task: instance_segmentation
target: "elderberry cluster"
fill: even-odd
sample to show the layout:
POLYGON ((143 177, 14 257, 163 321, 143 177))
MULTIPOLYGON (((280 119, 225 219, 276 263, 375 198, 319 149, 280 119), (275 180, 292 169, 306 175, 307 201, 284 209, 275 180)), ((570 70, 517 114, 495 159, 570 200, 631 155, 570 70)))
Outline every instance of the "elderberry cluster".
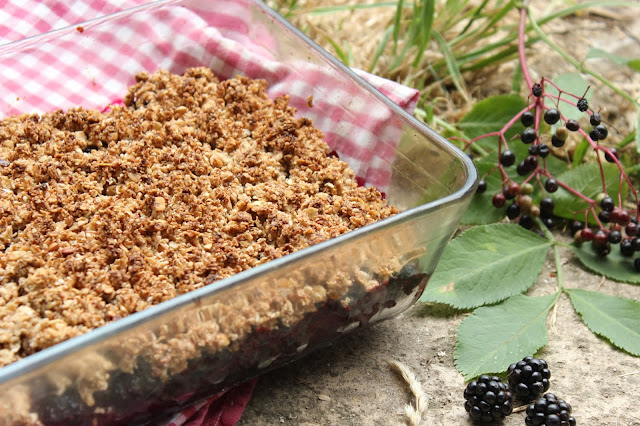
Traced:
MULTIPOLYGON (((548 228, 554 227, 558 219, 554 214, 554 201, 552 195, 563 185, 556 180, 546 168, 545 159, 556 149, 564 147, 571 133, 582 131, 580 121, 565 118, 557 107, 548 107, 543 103, 544 91, 542 84, 536 83, 532 88, 534 103, 517 117, 525 128, 518 136, 520 141, 529 146, 525 158, 518 158, 513 151, 506 149, 499 154, 499 166, 503 179, 503 189, 493 195, 492 202, 494 207, 505 210, 506 217, 527 229, 535 228, 537 217, 548 228), (517 176, 528 176, 523 183, 516 182, 504 171, 515 165, 517 176), (533 183, 539 185, 542 192, 541 196, 535 196, 533 183), (543 134, 543 128, 552 130, 550 136, 543 134), (536 113, 543 115, 536 117, 536 113)), ((640 272, 640 235, 638 224, 637 210, 630 211, 616 205, 611 197, 603 193, 597 200, 592 201, 585 217, 593 216, 587 224, 575 220, 570 228, 577 242, 590 242, 598 255, 605 256, 611 252, 612 245, 619 245, 621 254, 628 257, 633 257, 639 252, 633 263, 636 270, 640 272), (593 222, 597 222, 597 228, 592 227, 593 222)), ((587 99, 583 96, 577 99, 575 106, 581 112, 588 113, 589 129, 585 129, 592 141, 597 143, 606 139, 609 132, 598 112, 590 111, 587 99)), ((605 160, 612 163, 617 162, 618 152, 612 148, 605 155, 605 160)), ((478 192, 484 192, 488 189, 486 182, 481 180, 478 187, 478 192)), ((565 184, 564 189, 571 190, 565 184)))

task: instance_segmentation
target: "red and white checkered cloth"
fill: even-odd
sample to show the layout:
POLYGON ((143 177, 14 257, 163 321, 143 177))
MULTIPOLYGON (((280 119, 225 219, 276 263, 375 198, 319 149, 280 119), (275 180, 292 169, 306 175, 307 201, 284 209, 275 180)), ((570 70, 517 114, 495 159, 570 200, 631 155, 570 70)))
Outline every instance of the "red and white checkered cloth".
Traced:
MULTIPOLYGON (((304 52, 290 51, 291 55, 301 55, 299 60, 292 58, 285 66, 274 52, 280 46, 278 38, 291 36, 273 32, 273 27, 249 24, 252 0, 167 0, 146 6, 143 14, 137 7, 149 2, 144 0, 23 0, 6 0, 0 10, 0 117, 22 113, 42 112, 79 105, 89 108, 101 108, 120 99, 132 83, 134 72, 165 69, 179 74, 191 66, 210 66, 222 80, 240 74, 269 81, 269 96, 290 95, 290 104, 298 109, 299 114, 313 119, 317 127, 323 129, 328 145, 339 148, 340 156, 352 166, 361 180, 384 189, 391 174, 389 165, 400 137, 400 128, 388 110, 360 93, 351 82, 346 82, 339 70, 327 70, 309 63, 304 52), (22 39, 65 27, 57 33, 32 39, 22 39), (313 96, 314 108, 307 105, 309 96, 313 96), (122 11, 116 19, 103 17, 122 11)), ((238 421, 255 385, 254 380, 194 405, 167 422, 167 426, 232 425, 238 421)), ((408 112, 412 113, 417 103, 418 91, 358 70, 358 74, 408 112)))

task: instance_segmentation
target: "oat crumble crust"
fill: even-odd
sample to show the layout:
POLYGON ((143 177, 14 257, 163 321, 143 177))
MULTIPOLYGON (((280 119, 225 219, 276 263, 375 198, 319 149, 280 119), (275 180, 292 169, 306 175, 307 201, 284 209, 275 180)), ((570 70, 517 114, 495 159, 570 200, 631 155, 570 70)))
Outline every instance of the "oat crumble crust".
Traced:
POLYGON ((286 96, 271 100, 266 96, 266 82, 240 77, 220 82, 208 68, 191 68, 181 77, 162 70, 154 74, 140 73, 121 105, 104 112, 79 108, 40 115, 24 115, 0 120, 0 368, 43 349, 133 313, 260 264, 387 217, 397 212, 376 189, 359 187, 348 164, 331 155, 320 131, 306 118, 295 118, 286 96))

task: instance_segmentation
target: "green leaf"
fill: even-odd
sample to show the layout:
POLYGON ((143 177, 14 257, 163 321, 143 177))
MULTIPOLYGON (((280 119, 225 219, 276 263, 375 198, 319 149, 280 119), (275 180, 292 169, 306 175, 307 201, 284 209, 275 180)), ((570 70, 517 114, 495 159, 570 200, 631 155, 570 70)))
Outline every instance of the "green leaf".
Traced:
POLYGON ((616 281, 625 282, 633 284, 640 284, 640 274, 634 268, 632 258, 622 256, 618 246, 613 247, 610 254, 605 257, 602 257, 595 253, 590 243, 577 244, 573 243, 570 247, 585 267, 594 272, 605 276, 616 281))
POLYGON ((634 60, 630 60, 627 62, 627 66, 633 70, 636 71, 640 72, 640 59, 632 59, 634 60))
MULTIPOLYGON (((556 176, 557 180, 566 184, 589 198, 594 199, 603 191, 603 188, 599 165, 596 163, 585 163, 566 172, 556 176)), ((567 219, 573 219, 578 212, 582 212, 588 208, 588 203, 581 198, 574 195, 562 188, 560 188, 553 196, 555 204, 554 214, 567 219)), ((619 180, 620 174, 619 170, 615 165, 607 163, 603 163, 603 169, 606 185, 608 189, 608 195, 615 200, 618 196, 619 180)), ((590 214, 590 221, 595 219, 590 214)))
POLYGON ((519 226, 511 224, 492 224, 473 228, 461 234, 447 245, 432 277, 421 298, 424 301, 444 303, 459 308, 465 309, 498 302, 526 290, 533 285, 542 269, 550 245, 549 241, 519 226))
MULTIPOLYGON (((589 86, 580 73, 563 73, 565 74, 560 74, 552 80, 563 92, 574 94, 579 97, 583 95, 589 86)), ((545 104, 549 107, 557 107, 566 119, 574 119, 578 120, 583 117, 583 113, 578 110, 576 106, 561 102, 557 103, 555 99, 549 97, 545 100, 545 104)), ((558 91, 550 84, 545 84, 545 90, 546 92, 553 95, 558 95, 558 91)), ((590 101, 592 91, 591 90, 586 93, 585 98, 590 101)), ((577 99, 567 96, 566 99, 575 103, 577 99)))
MULTIPOLYGON (((455 125, 466 134, 467 138, 472 139, 481 135, 501 130, 506 123, 526 107, 526 103, 524 99, 518 95, 500 95, 487 98, 476 103, 470 111, 455 125)), ((523 126, 518 121, 506 135, 508 141, 514 135, 523 131, 523 126)), ((495 150, 497 146, 495 143, 489 149, 495 150)), ((497 138, 490 138, 495 142, 497 142, 497 138)))
POLYGON ((457 340, 454 356, 456 367, 468 380, 483 374, 504 372, 512 362, 516 362, 526 356, 533 355, 539 349, 547 343, 546 317, 549 310, 553 305, 556 299, 556 294, 538 297, 530 297, 522 295, 513 296, 501 304, 489 307, 478 308, 473 314, 462 321, 458 327, 457 340))
POLYGON ((576 289, 567 289, 566 291, 569 295, 574 307, 590 330, 608 340, 614 345, 635 356, 640 356, 640 302, 631 299, 604 294, 599 292, 576 289))

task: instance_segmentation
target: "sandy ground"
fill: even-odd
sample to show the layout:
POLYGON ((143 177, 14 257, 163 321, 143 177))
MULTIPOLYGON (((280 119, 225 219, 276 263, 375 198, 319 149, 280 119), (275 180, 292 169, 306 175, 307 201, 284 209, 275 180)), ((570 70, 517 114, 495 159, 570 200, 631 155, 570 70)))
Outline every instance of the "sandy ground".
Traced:
MULTIPOLYGON (((407 424, 404 405, 416 402, 407 385, 388 364, 389 360, 400 361, 410 368, 419 380, 429 402, 421 425, 471 425, 463 408, 464 380, 453 365, 456 327, 466 314, 446 315, 440 309, 420 303, 397 318, 348 336, 333 346, 262 377, 239 425, 386 425, 407 424)), ((573 413, 579 425, 640 425, 640 360, 616 349, 590 332, 574 312, 568 300, 564 295, 559 302, 554 328, 549 317, 549 343, 537 354, 548 361, 552 375, 551 390, 573 406, 573 413)), ((560 44, 579 56, 591 47, 599 47, 620 55, 638 57, 640 30, 637 9, 630 14, 626 10, 616 9, 593 14, 587 19, 576 17, 565 20, 549 29, 560 44)), ((563 254, 566 287, 589 289, 640 300, 640 286, 617 283, 584 271, 566 250, 563 254)), ((602 61, 590 64, 636 97, 640 89, 638 76, 621 67, 614 67, 602 61)), ((558 68, 559 60, 551 54, 535 54, 530 63, 535 77, 571 70, 558 68)), ((617 109, 606 91, 596 86, 594 101, 609 101, 607 113, 620 129, 630 123, 629 111, 617 109)), ((549 259, 537 283, 528 294, 538 295, 551 293, 555 286, 554 267, 549 259)), ((519 411, 507 418, 503 425, 523 425, 525 414, 519 411)))

